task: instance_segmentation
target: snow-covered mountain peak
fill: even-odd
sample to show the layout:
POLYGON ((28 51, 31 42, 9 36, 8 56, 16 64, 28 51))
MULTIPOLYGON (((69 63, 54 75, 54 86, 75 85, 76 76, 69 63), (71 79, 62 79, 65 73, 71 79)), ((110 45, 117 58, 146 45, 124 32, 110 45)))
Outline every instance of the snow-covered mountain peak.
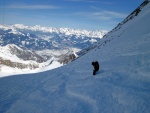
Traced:
POLYGON ((84 30, 75 29, 65 28, 57 28, 47 27, 43 27, 39 25, 31 26, 26 26, 22 24, 15 24, 8 27, 12 28, 19 29, 20 29, 24 30, 23 29, 27 30, 38 31, 46 32, 49 33, 47 32, 54 33, 52 32, 57 33, 59 33, 67 35, 76 35, 81 36, 79 35, 83 36, 94 37, 92 38, 97 37, 101 38, 109 31, 103 30, 90 31, 84 30))
POLYGON ((14 49, 23 50, 14 44, 9 44, 4 47, 5 48, 10 50, 11 48, 13 50, 14 49))

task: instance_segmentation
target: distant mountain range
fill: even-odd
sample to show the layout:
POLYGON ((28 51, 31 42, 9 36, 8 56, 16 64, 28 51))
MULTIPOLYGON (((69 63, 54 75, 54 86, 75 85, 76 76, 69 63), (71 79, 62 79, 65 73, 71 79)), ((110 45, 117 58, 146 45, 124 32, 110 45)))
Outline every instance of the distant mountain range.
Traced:
MULTIPOLYGON (((57 61, 57 66, 55 66, 51 68, 55 68, 67 63, 77 58, 77 56, 83 54, 82 50, 90 47, 97 43, 97 42, 108 32, 103 30, 101 31, 94 31, 78 30, 66 28, 51 28, 47 27, 35 26, 32 27, 19 24, 14 24, 16 25, 0 25, 0 62, 2 66, 0 70, 7 70, 3 67, 10 67, 12 70, 16 68, 20 70, 20 69, 27 70, 31 70, 35 69, 49 66, 56 63, 57 61)), ((85 50, 84 53, 86 52, 85 50)), ((15 71, 16 72, 19 70, 15 71)))
POLYGON ((26 48, 34 50, 53 49, 59 49, 66 48, 70 47, 77 48, 81 49, 89 47, 100 40, 108 31, 103 30, 101 31, 94 31, 78 30, 66 28, 52 28, 48 27, 34 26, 32 27, 19 24, 14 24, 16 25, 0 25, 0 45, 3 46, 7 45, 8 44, 14 44, 22 48, 26 48))

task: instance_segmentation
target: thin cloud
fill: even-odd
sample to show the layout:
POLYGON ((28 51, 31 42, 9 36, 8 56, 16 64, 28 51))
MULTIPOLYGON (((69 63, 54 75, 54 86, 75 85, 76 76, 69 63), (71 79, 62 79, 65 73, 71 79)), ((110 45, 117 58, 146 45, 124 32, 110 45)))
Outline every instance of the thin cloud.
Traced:
POLYGON ((104 12, 100 12, 92 13, 93 16, 97 16, 101 17, 99 16, 104 17, 108 19, 119 18, 124 18, 128 15, 116 12, 108 11, 102 11, 104 12))
POLYGON ((5 7, 8 7, 6 8, 17 9, 60 9, 61 7, 50 5, 10 5, 5 7))
POLYGON ((89 18, 93 19, 102 20, 110 20, 118 18, 119 20, 119 18, 123 18, 127 17, 127 14, 120 13, 116 12, 108 11, 102 11, 98 12, 79 12, 74 14, 77 15, 89 18))
POLYGON ((106 4, 115 4, 112 2, 104 2, 106 1, 102 2, 104 1, 92 0, 65 0, 63 1, 74 2, 88 2, 93 3, 106 4))

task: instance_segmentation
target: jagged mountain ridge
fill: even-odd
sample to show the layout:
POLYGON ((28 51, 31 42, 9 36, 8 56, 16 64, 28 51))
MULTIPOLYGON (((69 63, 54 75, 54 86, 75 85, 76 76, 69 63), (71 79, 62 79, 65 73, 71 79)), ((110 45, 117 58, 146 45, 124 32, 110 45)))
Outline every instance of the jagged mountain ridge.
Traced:
POLYGON ((131 20, 137 16, 138 16, 138 15, 140 12, 144 7, 145 6, 150 2, 149 0, 146 0, 138 7, 129 15, 120 23, 111 31, 109 32, 113 32, 115 29, 115 31, 121 28, 122 26, 123 25, 127 22, 131 20))
POLYGON ((33 51, 28 50, 24 50, 13 44, 10 45, 9 43, 5 48, 8 48, 8 52, 9 50, 11 54, 14 55, 15 55, 19 58, 26 61, 29 60, 35 61, 39 63, 44 62, 48 59, 46 59, 44 58, 38 54, 33 51))
POLYGON ((96 38, 102 38, 104 34, 108 32, 105 30, 88 31, 86 30, 73 29, 67 28, 57 28, 47 27, 43 27, 39 25, 33 26, 26 26, 22 24, 17 24, 10 26, 18 30, 25 30, 34 32, 35 30, 35 32, 40 31, 38 32, 52 33, 65 34, 66 36, 69 35, 67 36, 71 35, 84 36, 96 38))
POLYGON ((41 63, 46 62, 46 59, 43 57, 39 55, 32 51, 28 50, 24 50, 13 44, 9 45, 11 44, 9 44, 3 47, 0 46, 0 60, 1 66, 6 66, 14 68, 22 69, 29 68, 29 69, 33 69, 41 67, 40 64, 41 63))
POLYGON ((100 39, 108 32, 103 30, 101 31, 91 31, 81 30, 77 30, 66 28, 58 28, 60 29, 55 28, 43 27, 39 26, 35 26, 31 27, 19 24, 15 24, 17 25, 10 25, 12 26, 6 25, 0 25, 0 45, 3 46, 7 45, 8 44, 14 44, 22 48, 24 47, 30 49, 34 50, 53 49, 57 49, 68 48, 72 47, 82 49, 88 47, 89 47, 100 40, 100 39))

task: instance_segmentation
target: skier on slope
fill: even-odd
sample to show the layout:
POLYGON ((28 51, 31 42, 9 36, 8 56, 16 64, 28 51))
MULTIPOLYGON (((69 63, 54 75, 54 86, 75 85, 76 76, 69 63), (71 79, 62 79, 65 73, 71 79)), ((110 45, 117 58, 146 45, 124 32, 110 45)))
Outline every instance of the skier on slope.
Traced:
POLYGON ((93 68, 94 66, 93 75, 96 75, 96 73, 99 69, 99 64, 97 60, 96 62, 92 62, 93 68))

